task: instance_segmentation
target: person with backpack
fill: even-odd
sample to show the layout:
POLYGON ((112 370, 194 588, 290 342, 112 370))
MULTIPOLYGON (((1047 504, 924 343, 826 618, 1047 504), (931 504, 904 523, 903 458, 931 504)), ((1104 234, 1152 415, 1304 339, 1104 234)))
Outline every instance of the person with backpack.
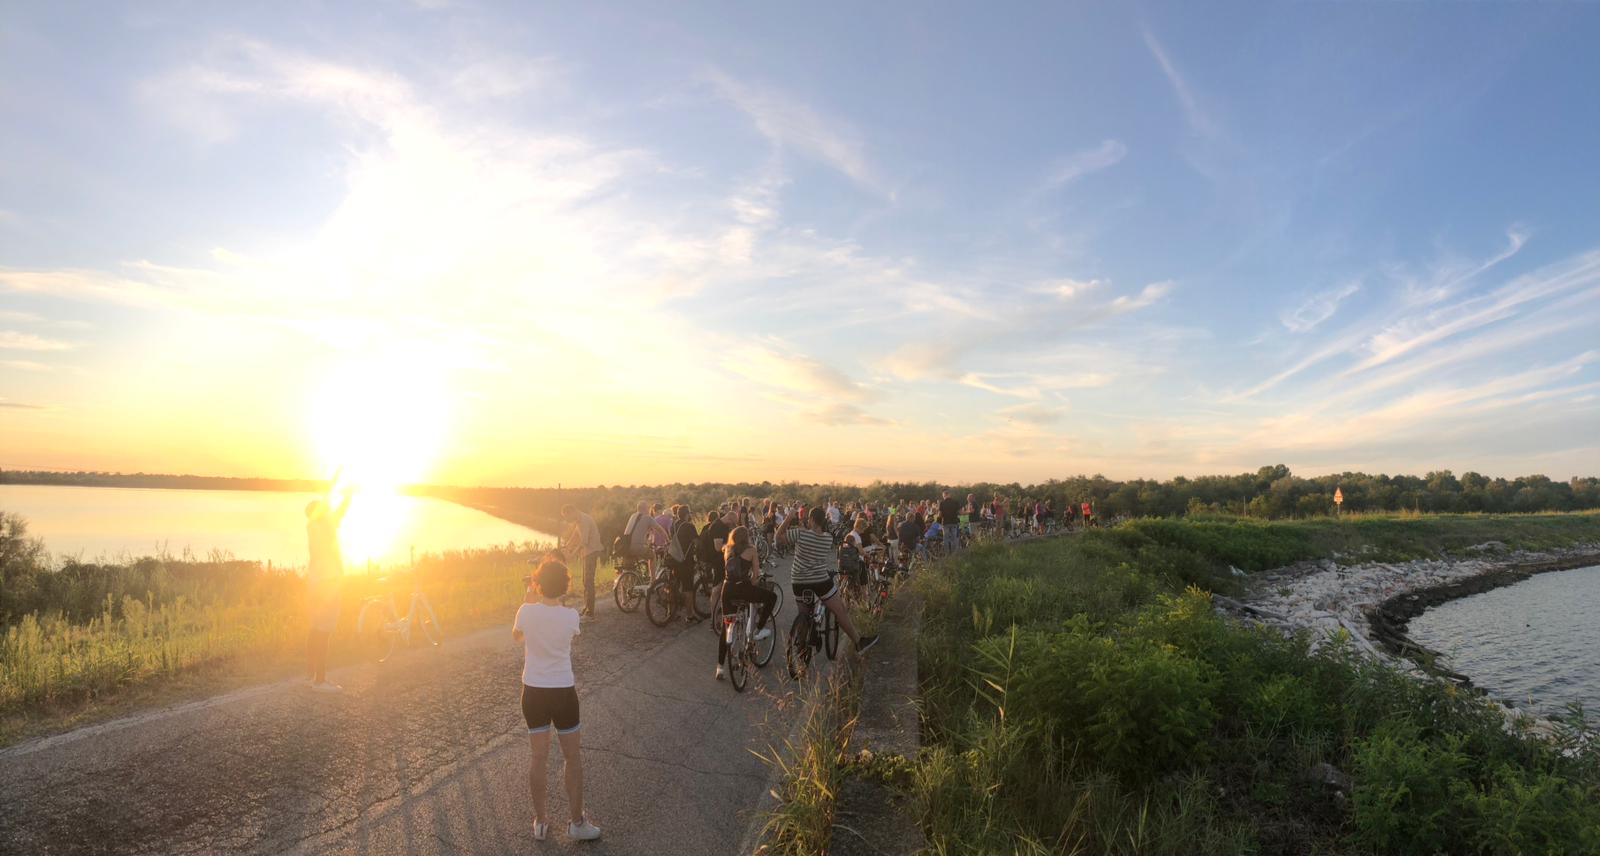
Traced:
POLYGON ((668 534, 650 513, 648 503, 641 501, 637 505, 637 510, 628 520, 621 539, 628 559, 644 559, 647 567, 647 579, 654 579, 656 569, 654 552, 651 547, 652 540, 658 536, 661 544, 668 540, 668 534))
POLYGON ((694 624, 701 620, 694 608, 694 581, 696 564, 695 557, 698 533, 693 523, 689 506, 685 504, 672 507, 673 521, 668 544, 667 562, 673 573, 682 600, 686 624, 694 624))

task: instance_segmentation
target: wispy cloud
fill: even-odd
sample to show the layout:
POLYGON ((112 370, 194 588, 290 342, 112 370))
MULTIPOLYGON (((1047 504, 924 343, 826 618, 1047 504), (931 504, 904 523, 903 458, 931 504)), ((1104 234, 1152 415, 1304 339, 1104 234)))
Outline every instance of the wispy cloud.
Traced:
POLYGON ((834 426, 885 426, 894 424, 892 420, 872 415, 857 405, 846 403, 833 403, 809 414, 813 420, 825 425, 834 426))
POLYGON ((70 350, 76 347, 75 343, 46 338, 32 334, 15 331, 0 331, 0 349, 38 351, 61 351, 70 350))
POLYGON ((1305 333, 1311 331, 1334 315, 1343 301, 1360 291, 1360 282, 1351 282, 1346 284, 1317 293, 1308 298, 1295 309, 1280 316, 1280 320, 1284 327, 1294 333, 1305 333))
POLYGON ((51 370, 51 366, 36 361, 24 360, 0 360, 0 367, 28 371, 47 371, 51 370))
POLYGON ((34 410, 40 410, 45 409, 42 406, 12 401, 4 398, 0 398, 0 408, 9 409, 34 410))
POLYGON ((1169 83, 1191 130, 1204 137, 1213 138, 1220 136, 1220 127, 1208 111, 1203 108, 1188 82, 1172 61, 1165 47, 1149 28, 1145 27, 1143 31, 1144 42, 1169 83))
POLYGON ((882 195, 886 195, 869 162, 860 133, 848 122, 824 115, 802 101, 774 89, 735 79, 720 70, 711 69, 704 75, 715 90, 752 120, 758 130, 774 144, 830 166, 867 188, 882 195))
POLYGON ((1045 191, 1058 189, 1085 175, 1106 169, 1119 163, 1127 156, 1127 146, 1119 140, 1107 139, 1094 148, 1073 153, 1061 159, 1052 169, 1044 184, 1045 191))

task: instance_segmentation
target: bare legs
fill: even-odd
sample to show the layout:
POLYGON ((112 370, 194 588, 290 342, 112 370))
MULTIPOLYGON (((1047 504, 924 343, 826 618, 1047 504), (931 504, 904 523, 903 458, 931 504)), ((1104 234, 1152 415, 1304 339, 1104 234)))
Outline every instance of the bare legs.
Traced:
POLYGON ((329 633, 312 629, 308 637, 308 668, 313 684, 319 684, 326 681, 326 673, 329 633))
MULTIPOLYGON (((536 822, 548 823, 548 763, 551 730, 547 730, 529 735, 532 754, 529 776, 530 793, 534 806, 536 822)), ((583 778, 581 756, 581 732, 558 735, 563 760, 565 788, 573 822, 578 824, 583 818, 583 778)))
POLYGON ((840 627, 854 645, 859 645, 859 638, 849 614, 849 609, 843 598, 837 594, 825 602, 826 607, 833 613, 840 627))

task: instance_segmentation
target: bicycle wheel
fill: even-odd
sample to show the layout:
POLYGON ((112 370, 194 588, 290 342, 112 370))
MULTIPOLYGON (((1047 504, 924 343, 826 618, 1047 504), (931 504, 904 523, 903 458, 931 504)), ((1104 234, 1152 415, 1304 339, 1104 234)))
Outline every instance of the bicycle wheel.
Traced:
POLYGON ((832 610, 824 607, 824 615, 823 634, 825 651, 828 658, 832 660, 836 658, 839 644, 840 629, 832 610))
POLYGON ((765 538, 757 538, 758 560, 761 566, 765 566, 770 562, 772 550, 770 545, 765 538))
POLYGON ((757 668, 764 668, 771 660, 776 650, 779 634, 775 614, 768 622, 767 629, 772 632, 763 640, 752 639, 749 644, 750 656, 757 668))
POLYGON ((393 609, 386 601, 374 600, 363 605, 357 623, 356 644, 363 656, 381 663, 386 661, 393 652, 397 637, 394 627, 396 620, 393 609))
POLYGON ((745 633, 745 624, 742 614, 731 627, 731 638, 728 645, 727 668, 729 678, 736 692, 743 692, 748 683, 749 669, 747 648, 748 642, 745 633))
POLYGON ((443 636, 442 630, 431 604, 424 595, 418 594, 415 600, 414 608, 420 633, 420 637, 435 647, 441 644, 443 636))
POLYGON ((631 613, 636 611, 643 597, 639 590, 640 578, 634 571, 620 571, 614 583, 614 599, 618 607, 622 612, 631 613))
POLYGON ((784 591, 770 575, 763 574, 758 580, 758 586, 774 594, 776 598, 771 615, 775 617, 781 614, 784 602, 784 591))
POLYGON ((663 627, 669 623, 673 615, 676 598, 676 593, 672 585, 664 581, 657 581, 650 588, 644 602, 647 616, 653 625, 663 627))
POLYGON ((702 619, 710 617, 713 605, 712 601, 715 591, 715 585, 709 573, 702 572, 696 574, 694 583, 693 602, 695 613, 702 619))
POLYGON ((809 614, 803 613, 796 616, 792 624, 790 633, 786 641, 786 664, 790 678, 798 681, 803 675, 809 663, 811 652, 810 637, 811 631, 809 614))

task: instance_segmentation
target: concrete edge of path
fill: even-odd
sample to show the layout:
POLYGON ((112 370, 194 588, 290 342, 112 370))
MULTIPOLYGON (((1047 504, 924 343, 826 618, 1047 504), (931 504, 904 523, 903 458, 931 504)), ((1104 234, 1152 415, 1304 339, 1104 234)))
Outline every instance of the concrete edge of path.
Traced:
MULTIPOLYGON (((915 760, 921 746, 917 642, 922 610, 922 599, 913 591, 898 593, 879 629, 881 637, 860 690, 856 722, 850 739, 854 747, 879 755, 896 755, 915 760)), ((923 852, 928 847, 924 833, 911 808, 909 796, 880 781, 850 775, 842 783, 834 805, 834 825, 828 852, 837 856, 897 856, 923 852)))

